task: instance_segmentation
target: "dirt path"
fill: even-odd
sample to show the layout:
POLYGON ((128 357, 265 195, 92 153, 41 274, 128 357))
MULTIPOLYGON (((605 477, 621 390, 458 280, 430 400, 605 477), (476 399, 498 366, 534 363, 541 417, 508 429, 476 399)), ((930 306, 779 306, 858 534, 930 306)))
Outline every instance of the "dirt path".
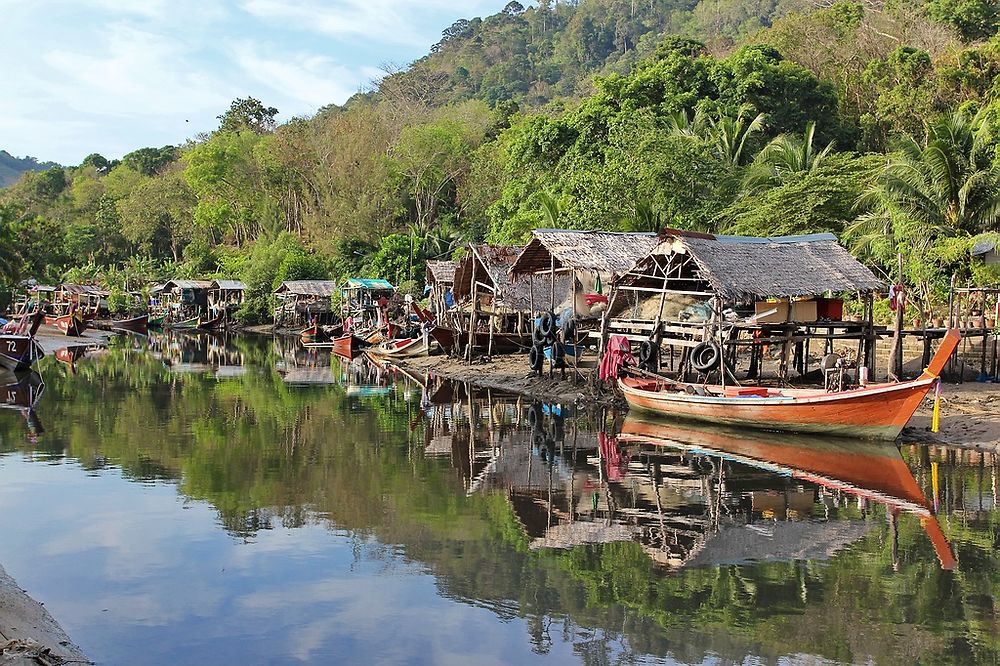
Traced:
POLYGON ((92 663, 42 605, 27 595, 0 566, 0 666, 77 663, 88 664, 92 663))

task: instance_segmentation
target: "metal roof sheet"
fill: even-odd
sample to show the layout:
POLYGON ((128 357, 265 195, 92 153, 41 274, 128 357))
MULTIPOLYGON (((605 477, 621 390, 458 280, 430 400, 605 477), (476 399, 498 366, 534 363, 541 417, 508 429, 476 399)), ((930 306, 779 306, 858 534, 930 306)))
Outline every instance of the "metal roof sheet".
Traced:
POLYGON ((247 285, 243 282, 239 280, 225 279, 219 279, 212 281, 212 287, 216 289, 234 291, 243 291, 247 289, 247 285))
POLYGON ((348 278, 345 284, 345 288, 352 289, 382 289, 389 290, 394 289, 393 285, 386 280, 374 278, 348 278))

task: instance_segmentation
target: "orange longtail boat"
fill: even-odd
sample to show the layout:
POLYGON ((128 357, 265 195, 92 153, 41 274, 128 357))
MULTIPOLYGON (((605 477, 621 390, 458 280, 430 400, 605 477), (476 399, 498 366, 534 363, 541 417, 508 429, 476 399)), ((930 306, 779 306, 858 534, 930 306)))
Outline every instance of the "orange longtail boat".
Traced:
POLYGON ((897 437, 936 381, 961 338, 960 331, 949 329, 926 370, 916 379, 906 382, 873 384, 845 391, 831 392, 820 389, 773 389, 691 385, 673 381, 666 378, 624 377, 619 379, 619 385, 632 410, 668 417, 710 422, 716 424, 785 432, 816 433, 873 439, 893 440, 897 437))
POLYGON ((69 337, 78 337, 82 335, 87 327, 87 321, 83 316, 75 313, 59 316, 45 316, 45 323, 56 327, 65 335, 69 337))
POLYGON ((703 455, 714 456, 842 492, 886 505, 893 513, 906 512, 918 517, 933 546, 942 568, 949 570, 955 567, 956 559, 929 503, 895 445, 885 442, 864 442, 839 438, 806 437, 792 435, 742 432, 731 429, 718 429, 682 427, 646 420, 630 413, 617 440, 622 443, 665 446, 703 455))

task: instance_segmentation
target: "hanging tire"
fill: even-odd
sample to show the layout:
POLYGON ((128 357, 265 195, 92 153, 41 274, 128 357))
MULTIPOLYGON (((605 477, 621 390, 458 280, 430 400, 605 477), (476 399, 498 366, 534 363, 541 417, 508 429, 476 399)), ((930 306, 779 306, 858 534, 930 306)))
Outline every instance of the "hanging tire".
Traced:
POLYGON ((544 344, 546 337, 542 332, 540 327, 536 325, 532 330, 532 341, 534 345, 540 345, 544 344))
POLYGON ((716 343, 707 341, 701 343, 694 348, 691 355, 691 363, 693 368, 699 372, 705 373, 715 369, 719 366, 721 359, 721 350, 716 343))
POLYGON ((539 344, 535 344, 530 348, 528 356, 529 366, 532 371, 537 372, 541 370, 544 362, 544 352, 543 347, 539 344))
POLYGON ((576 331, 576 323, 574 319, 566 319, 562 326, 563 340, 568 342, 575 339, 576 331))
POLYGON ((545 337, 547 339, 551 339, 554 334, 556 326, 556 319, 554 314, 550 312, 545 312, 540 317, 538 328, 545 337))
POLYGON ((653 344, 649 341, 644 341, 639 345, 638 356, 640 362, 647 363, 649 362, 653 355, 653 344))
POLYGON ((552 349, 553 359, 556 367, 563 367, 565 364, 565 344, 558 342, 554 342, 552 345, 552 349))

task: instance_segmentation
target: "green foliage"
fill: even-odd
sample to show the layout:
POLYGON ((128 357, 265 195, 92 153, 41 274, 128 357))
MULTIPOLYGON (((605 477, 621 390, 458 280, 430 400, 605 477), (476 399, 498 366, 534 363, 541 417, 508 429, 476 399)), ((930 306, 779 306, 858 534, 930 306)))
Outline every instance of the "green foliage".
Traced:
POLYGON ((279 113, 275 107, 266 107, 257 99, 249 97, 234 100, 228 110, 218 117, 220 124, 218 129, 219 133, 250 131, 259 134, 269 133, 275 129, 276 125, 275 116, 279 113))
POLYGON ((149 147, 139 149, 126 154, 121 160, 122 165, 145 176, 153 176, 159 172, 178 157, 178 148, 169 145, 158 149, 149 147))

